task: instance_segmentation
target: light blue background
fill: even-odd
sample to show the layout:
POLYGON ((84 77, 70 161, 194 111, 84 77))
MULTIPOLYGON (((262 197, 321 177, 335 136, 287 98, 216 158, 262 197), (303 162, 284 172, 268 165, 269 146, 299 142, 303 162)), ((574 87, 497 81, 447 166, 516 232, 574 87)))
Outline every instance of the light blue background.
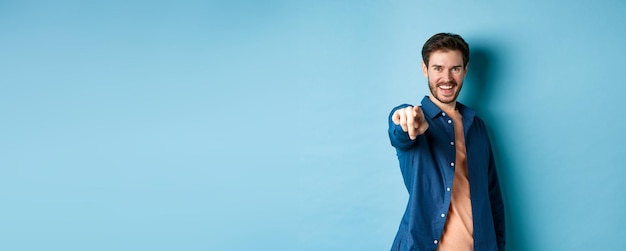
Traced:
POLYGON ((507 1, 485 0, 441 1, 357 1, 337 0, 303 1, 0 1, 0 250, 389 250, 407 200, 393 148, 389 145, 386 133, 388 110, 401 103, 417 103, 428 91, 419 67, 421 45, 434 33, 445 31, 462 34, 473 49, 469 75, 460 100, 475 108, 490 127, 506 204, 508 250, 626 250, 624 160, 626 135, 623 105, 626 46, 626 4, 622 1, 507 1))

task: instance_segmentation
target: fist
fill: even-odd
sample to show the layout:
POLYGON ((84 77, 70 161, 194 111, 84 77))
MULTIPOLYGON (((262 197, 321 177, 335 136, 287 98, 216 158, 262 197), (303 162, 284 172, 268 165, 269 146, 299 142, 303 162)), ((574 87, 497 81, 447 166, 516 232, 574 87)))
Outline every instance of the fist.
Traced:
POLYGON ((395 111, 392 117, 393 124, 400 125, 403 131, 408 133, 411 140, 414 140, 419 135, 423 134, 427 130, 429 126, 424 117, 423 111, 421 110, 419 106, 410 106, 395 111))

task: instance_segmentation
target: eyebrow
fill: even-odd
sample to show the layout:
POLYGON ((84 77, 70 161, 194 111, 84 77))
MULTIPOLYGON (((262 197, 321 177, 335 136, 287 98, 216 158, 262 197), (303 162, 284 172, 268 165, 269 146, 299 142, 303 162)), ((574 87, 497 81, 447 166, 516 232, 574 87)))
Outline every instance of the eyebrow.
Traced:
MULTIPOLYGON (((449 68, 461 68, 464 66, 460 65, 456 65, 451 67, 449 68)), ((443 67, 442 65, 438 65, 435 64, 431 66, 434 67, 440 67, 444 68, 443 67)))

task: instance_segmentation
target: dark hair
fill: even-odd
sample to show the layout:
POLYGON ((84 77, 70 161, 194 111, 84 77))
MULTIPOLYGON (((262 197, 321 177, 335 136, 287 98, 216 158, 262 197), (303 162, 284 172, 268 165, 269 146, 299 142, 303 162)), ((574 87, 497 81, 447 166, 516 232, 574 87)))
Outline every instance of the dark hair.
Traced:
POLYGON ((455 50, 460 51, 463 57, 464 67, 469 63, 469 46, 461 36, 456 34, 450 33, 438 33, 429 38, 424 45, 422 49, 422 59, 428 68, 428 65, 431 53, 440 50, 446 51, 455 50))

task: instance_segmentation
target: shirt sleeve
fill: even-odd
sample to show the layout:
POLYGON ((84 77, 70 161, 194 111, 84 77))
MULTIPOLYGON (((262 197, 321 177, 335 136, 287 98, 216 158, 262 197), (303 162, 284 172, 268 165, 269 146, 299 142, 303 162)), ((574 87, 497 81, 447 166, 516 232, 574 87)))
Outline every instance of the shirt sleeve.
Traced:
POLYGON ((505 217, 504 206, 500 186, 492 150, 489 142, 489 151, 490 155, 488 171, 489 185, 489 193, 493 218, 494 226, 496 234, 496 238, 499 251, 505 251, 505 217))

